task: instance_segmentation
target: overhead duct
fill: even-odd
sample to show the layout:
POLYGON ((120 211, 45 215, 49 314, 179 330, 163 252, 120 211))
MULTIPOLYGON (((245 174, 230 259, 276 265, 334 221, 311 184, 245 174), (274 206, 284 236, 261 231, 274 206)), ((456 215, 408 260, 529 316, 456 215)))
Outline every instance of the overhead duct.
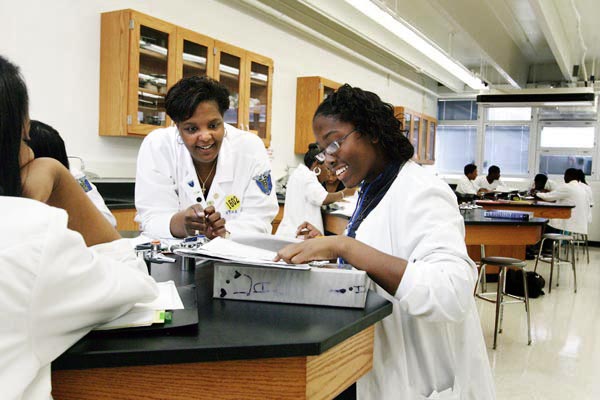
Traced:
POLYGON ((485 106, 504 107, 532 107, 536 106, 540 107, 551 106, 595 106, 595 96, 593 88, 559 88, 555 89, 546 89, 538 90, 534 89, 483 94, 476 96, 477 103, 485 106))

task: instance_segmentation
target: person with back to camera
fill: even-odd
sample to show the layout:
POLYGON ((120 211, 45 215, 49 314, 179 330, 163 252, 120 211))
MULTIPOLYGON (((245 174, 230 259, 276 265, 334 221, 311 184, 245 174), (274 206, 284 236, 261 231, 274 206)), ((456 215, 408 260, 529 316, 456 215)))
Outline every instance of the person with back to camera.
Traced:
POLYGON ((272 221, 279 209, 275 192, 272 187, 269 158, 262 142, 256 135, 238 129, 224 122, 223 117, 229 106, 229 93, 222 84, 210 78, 194 76, 180 80, 168 91, 165 102, 167 115, 176 123, 174 127, 158 129, 149 134, 144 140, 139 151, 136 177, 135 202, 138 213, 136 219, 145 233, 153 237, 183 237, 196 234, 203 234, 210 238, 218 236, 225 237, 228 232, 247 232, 270 233, 272 221))
POLYGON ((591 224, 593 219, 593 215, 592 210, 594 205, 593 194, 591 187, 587 184, 584 171, 581 169, 577 169, 579 177, 578 180, 584 189, 585 190, 589 205, 588 220, 588 224, 591 224))
POLYGON ((341 201, 347 195, 351 195, 353 190, 345 189, 332 193, 328 193, 318 180, 324 179, 325 173, 321 168, 320 164, 315 157, 320 151, 315 143, 309 145, 309 148, 304 157, 304 162, 299 164, 295 169, 287 183, 286 198, 283 218, 276 233, 277 236, 294 238, 300 234, 298 227, 304 222, 308 222, 321 232, 323 231, 323 224, 321 212, 321 205, 326 205, 337 201, 341 201))
POLYGON ((3 277, 0 281, 0 305, 3 315, 3 326, 0 330, 0 381, 3 399, 51 399, 51 362, 96 326, 114 319, 126 312, 136 303, 152 301, 158 294, 156 283, 148 274, 144 262, 137 259, 130 243, 120 238, 115 230, 90 201, 66 168, 57 161, 49 158, 34 158, 32 150, 23 142, 28 138, 29 122, 27 89, 17 67, 0 55, 0 164, 0 242, 0 265, 3 277), (36 200, 40 200, 64 209, 55 208, 36 200))
MULTIPOLYGON (((575 233, 588 234, 589 199, 585 189, 582 186, 579 181, 580 176, 578 170, 574 168, 568 168, 564 173, 564 183, 557 186, 555 190, 546 193, 540 192, 536 193, 537 198, 547 201, 556 201, 557 204, 567 204, 576 206, 571 211, 571 217, 567 219, 551 219, 546 228, 546 233, 560 233, 564 230, 575 233)), ((545 245, 550 242, 546 240, 545 245)))
POLYGON ((393 303, 393 313, 376 325, 373 369, 357 382, 358 399, 437 399, 486 400, 495 398, 494 386, 473 293, 478 271, 466 252, 464 224, 453 193, 447 184, 411 160, 414 150, 394 115, 393 106, 384 102, 375 94, 345 84, 321 103, 313 119, 313 129, 317 143, 323 151, 317 156, 348 188, 362 183, 358 203, 344 236, 320 237, 289 245, 280 250, 276 259, 294 263, 339 259, 367 272, 372 281, 372 289, 393 303))
POLYGON ((84 173, 70 165, 67 154, 65 144, 58 131, 46 124, 32 119, 30 123, 29 138, 27 141, 28 146, 32 149, 36 158, 45 157, 54 158, 68 169, 90 199, 106 219, 110 222, 112 226, 117 227, 116 219, 106 205, 102 197, 94 184, 89 181, 84 173))

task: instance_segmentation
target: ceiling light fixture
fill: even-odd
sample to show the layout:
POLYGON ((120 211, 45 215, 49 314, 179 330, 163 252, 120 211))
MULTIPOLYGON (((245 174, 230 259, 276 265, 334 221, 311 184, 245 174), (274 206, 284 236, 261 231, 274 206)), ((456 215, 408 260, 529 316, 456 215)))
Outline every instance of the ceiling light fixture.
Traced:
POLYGON ((406 22, 391 15, 369 0, 344 0, 350 5, 389 31, 427 57, 473 89, 478 90, 484 89, 487 85, 481 80, 463 66, 452 59, 437 47, 419 33, 406 22))

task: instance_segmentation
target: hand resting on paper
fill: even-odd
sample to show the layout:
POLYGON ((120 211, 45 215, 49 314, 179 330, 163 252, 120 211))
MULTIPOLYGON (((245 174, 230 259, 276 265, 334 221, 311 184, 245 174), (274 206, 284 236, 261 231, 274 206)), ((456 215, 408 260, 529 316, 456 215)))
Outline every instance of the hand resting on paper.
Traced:
POLYGON ((283 260, 288 263, 297 264, 308 263, 312 261, 331 260, 336 260, 339 254, 337 245, 340 241, 340 236, 329 236, 325 237, 321 237, 295 244, 291 244, 279 250, 274 260, 277 261, 283 260))

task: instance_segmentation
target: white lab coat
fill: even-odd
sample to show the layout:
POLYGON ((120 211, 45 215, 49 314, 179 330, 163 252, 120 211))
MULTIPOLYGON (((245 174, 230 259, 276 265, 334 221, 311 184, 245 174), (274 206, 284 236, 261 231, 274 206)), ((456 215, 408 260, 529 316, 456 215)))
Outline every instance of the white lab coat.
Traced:
POLYGON ((508 187, 505 184, 501 179, 497 179, 490 183, 487 180, 487 176, 478 176, 475 180, 475 185, 479 188, 487 189, 489 191, 507 191, 508 187))
POLYGON ((263 143, 257 136, 225 124, 225 134, 219 154, 214 178, 206 199, 204 199, 191 156, 181 140, 176 127, 155 130, 144 139, 138 155, 135 194, 135 201, 137 212, 136 221, 141 224, 141 228, 147 236, 159 238, 171 238, 170 221, 174 214, 198 202, 205 208, 211 203, 226 221, 226 229, 231 233, 248 232, 271 233, 271 223, 279 209, 274 187, 261 189, 260 176, 268 177, 268 183, 272 185, 270 174, 270 163, 263 143))
POLYGON ((393 313, 376 325, 373 369, 357 383, 358 398, 362 400, 423 399, 486 400, 495 398, 495 389, 473 294, 477 273, 475 265, 468 256, 464 239, 464 222, 459 212, 455 197, 448 185, 410 160, 405 165, 382 200, 361 224, 356 235, 357 239, 383 252, 407 260, 408 264, 401 282, 394 296, 390 296, 384 289, 373 283, 374 290, 393 303, 393 313))
POLYGON ((152 301, 158 294, 156 283, 147 273, 146 265, 137 259, 129 242, 121 240, 88 248, 80 234, 67 229, 67 215, 65 211, 29 199, 0 196, 0 218, 2 222, 0 233, 0 308, 2 315, 0 330, 0 384, 2 388, 2 399, 51 399, 51 362, 86 334, 95 326, 109 321, 125 313, 137 302, 152 301))
POLYGON ((460 194, 465 194, 476 195, 479 189, 479 188, 475 182, 475 180, 470 180, 467 176, 463 176, 457 185, 456 189, 455 191, 460 194))
POLYGON ((108 208, 105 203, 102 197, 98 191, 95 185, 89 181, 86 175, 81 171, 72 167, 70 171, 72 175, 77 181, 82 188, 86 193, 88 197, 101 213, 109 222, 115 228, 117 224, 116 219, 112 213, 108 208))
MULTIPOLYGON (((548 179, 544 187, 545 190, 550 191, 556 190, 558 184, 552 180, 548 179)), ((532 181, 530 185, 530 190, 536 189, 535 188, 535 181, 532 181)))
POLYGON ((582 182, 580 182, 580 184, 584 189, 585 190, 589 206, 588 219, 588 225, 592 223, 593 217, 593 207, 594 205, 593 194, 592 190, 590 186, 582 182))
POLYGON ((557 204, 563 204, 576 205, 571 211, 571 217, 567 219, 551 219, 548 224, 556 229, 563 230, 575 233, 588 234, 588 222, 590 206, 587 193, 580 182, 573 180, 571 182, 558 185, 557 189, 553 191, 545 193, 537 193, 537 196, 544 200, 551 201, 556 201, 557 204))
POLYGON ((286 191, 286 197, 283 218, 276 233, 279 236, 291 238, 295 238, 298 226, 305 221, 309 222, 321 232, 324 232, 321 211, 321 206, 328 194, 326 190, 320 183, 314 173, 302 162, 295 168, 288 181, 286 191))

